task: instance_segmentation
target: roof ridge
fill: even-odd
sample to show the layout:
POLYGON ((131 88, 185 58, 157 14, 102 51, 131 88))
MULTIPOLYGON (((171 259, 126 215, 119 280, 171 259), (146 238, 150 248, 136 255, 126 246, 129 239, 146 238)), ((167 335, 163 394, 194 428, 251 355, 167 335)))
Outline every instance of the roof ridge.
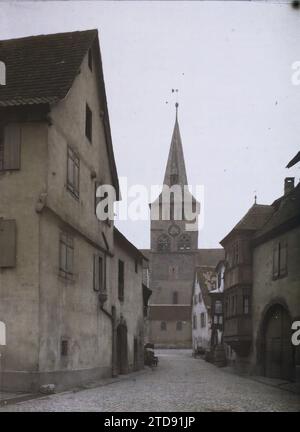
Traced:
POLYGON ((42 37, 61 36, 69 34, 75 34, 84 33, 95 32, 95 35, 98 34, 98 29, 97 29, 93 28, 95 29, 79 30, 69 32, 65 32, 51 33, 43 34, 31 35, 19 37, 12 38, 6 39, 1 39, 0 42, 6 42, 19 40, 18 41, 29 39, 27 40, 40 37, 42 37))

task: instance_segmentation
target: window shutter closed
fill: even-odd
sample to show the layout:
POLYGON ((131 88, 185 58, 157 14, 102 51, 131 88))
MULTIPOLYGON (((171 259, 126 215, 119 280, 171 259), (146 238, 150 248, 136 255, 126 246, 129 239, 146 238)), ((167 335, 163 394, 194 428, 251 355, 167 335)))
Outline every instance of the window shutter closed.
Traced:
POLYGON ((5 126, 4 135, 4 170, 15 170, 20 169, 20 156, 21 134, 21 129, 19 125, 12 123, 5 126))
POLYGON ((4 268, 11 267, 16 267, 16 224, 15 220, 6 220, 0 219, 0 267, 4 268))
POLYGON ((99 259, 98 255, 94 255, 94 272, 93 270, 94 278, 93 276, 94 282, 94 289, 95 291, 99 291, 100 290, 99 281, 99 259))
POLYGON ((279 276, 279 244, 275 244, 277 245, 274 245, 273 254, 273 277, 275 277, 275 278, 279 276))

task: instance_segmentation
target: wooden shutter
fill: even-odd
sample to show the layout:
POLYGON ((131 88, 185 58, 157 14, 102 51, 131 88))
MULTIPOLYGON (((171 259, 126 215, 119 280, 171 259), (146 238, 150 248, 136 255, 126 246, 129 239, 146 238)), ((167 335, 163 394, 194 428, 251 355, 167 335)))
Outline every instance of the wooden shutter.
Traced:
POLYGON ((279 276, 279 245, 277 242, 274 246, 273 251, 273 277, 276 278, 279 276))
POLYGON ((279 274, 282 276, 286 274, 287 272, 287 245, 286 241, 282 241, 284 242, 280 242, 280 246, 279 261, 279 274))
POLYGON ((0 267, 15 267, 16 265, 16 220, 6 220, 0 219, 0 267))
POLYGON ((11 123, 5 126, 4 133, 4 170, 15 170, 20 169, 20 156, 21 134, 21 129, 19 125, 11 123))

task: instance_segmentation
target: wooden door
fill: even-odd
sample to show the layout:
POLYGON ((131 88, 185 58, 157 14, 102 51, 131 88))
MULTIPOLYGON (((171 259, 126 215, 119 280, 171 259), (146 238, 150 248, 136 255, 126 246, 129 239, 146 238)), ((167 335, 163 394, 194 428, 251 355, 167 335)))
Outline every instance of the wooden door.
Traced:
POLYGON ((282 306, 277 305, 271 309, 266 325, 265 338, 265 376, 272 378, 280 378, 289 380, 292 379, 293 363, 293 352, 290 337, 291 339, 290 320, 288 314, 282 306))

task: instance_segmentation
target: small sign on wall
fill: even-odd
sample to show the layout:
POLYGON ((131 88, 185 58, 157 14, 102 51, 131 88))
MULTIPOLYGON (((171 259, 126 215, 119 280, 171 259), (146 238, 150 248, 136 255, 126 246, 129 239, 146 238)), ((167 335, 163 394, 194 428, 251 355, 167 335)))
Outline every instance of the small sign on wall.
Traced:
POLYGON ((6 327, 4 322, 0 321, 0 347, 2 344, 2 346, 6 345, 6 327))

